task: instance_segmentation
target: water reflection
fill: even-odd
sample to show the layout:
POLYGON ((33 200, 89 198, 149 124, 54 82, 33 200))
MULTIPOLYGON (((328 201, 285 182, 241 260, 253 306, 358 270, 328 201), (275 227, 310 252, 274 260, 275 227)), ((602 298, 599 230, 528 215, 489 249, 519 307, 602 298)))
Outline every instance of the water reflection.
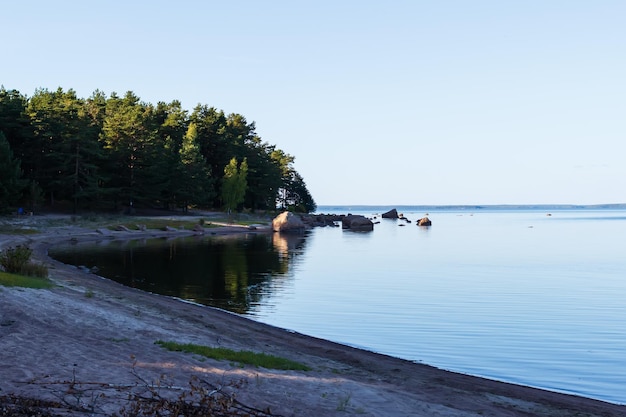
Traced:
POLYGON ((293 234, 274 233, 272 236, 272 243, 279 256, 284 257, 294 256, 297 254, 302 252, 304 246, 305 240, 305 235, 301 234, 293 234))
POLYGON ((93 243, 76 243, 50 248, 50 256, 62 262, 90 268, 97 267, 99 275, 109 278, 128 286, 156 293, 178 297, 244 314, 268 294, 268 289, 276 287, 276 283, 268 285, 273 281, 291 278, 289 271, 296 259, 296 255, 304 251, 307 235, 287 235, 275 233, 270 235, 254 234, 201 237, 144 239, 112 241, 108 240, 93 243))

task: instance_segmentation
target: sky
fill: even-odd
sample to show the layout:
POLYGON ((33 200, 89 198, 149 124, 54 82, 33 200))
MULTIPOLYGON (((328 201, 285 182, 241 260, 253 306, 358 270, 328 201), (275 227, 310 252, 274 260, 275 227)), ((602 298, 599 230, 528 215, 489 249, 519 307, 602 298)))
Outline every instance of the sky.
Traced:
POLYGON ((317 205, 595 204, 626 203, 626 2, 621 0, 427 1, 318 0, 314 1, 280 0, 74 1, 25 0, 2 2, 0 85, 31 97, 38 88, 73 90, 84 99, 98 89, 108 95, 132 91, 147 103, 179 101, 190 113, 198 103, 245 116, 262 139, 295 157, 294 168, 302 175, 317 205))

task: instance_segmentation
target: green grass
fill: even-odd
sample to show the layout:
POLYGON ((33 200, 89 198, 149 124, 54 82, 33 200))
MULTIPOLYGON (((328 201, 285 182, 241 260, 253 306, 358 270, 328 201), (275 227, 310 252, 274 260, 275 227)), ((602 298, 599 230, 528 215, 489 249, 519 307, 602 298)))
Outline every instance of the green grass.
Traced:
POLYGON ((249 220, 235 220, 235 224, 246 226, 255 225, 259 224, 266 225, 270 223, 270 220, 266 219, 253 219, 249 220))
MULTIPOLYGON (((150 230, 154 229, 159 230, 163 230, 167 226, 177 229, 192 229, 197 223, 197 221, 193 220, 156 219, 137 218, 137 219, 130 220, 127 222, 119 223, 131 230, 138 230, 137 225, 143 225, 146 229, 150 230)), ((114 229, 117 225, 111 225, 110 228, 114 229)))
POLYGON ((256 224, 266 224, 270 221, 266 219, 240 219, 231 220, 226 217, 213 217, 199 220, 196 219, 190 220, 147 218, 144 219, 140 218, 130 221, 109 225, 108 227, 113 230, 115 229, 117 225, 122 225, 131 230, 137 230, 139 225, 143 226, 148 230, 163 230, 167 227, 178 229, 192 230, 196 225, 200 224, 205 228, 211 228, 218 227, 222 224, 231 224, 245 226, 256 224))
POLYGON ((236 224, 244 226, 261 223, 266 225, 271 220, 271 216, 253 214, 237 213, 230 217, 225 213, 200 218, 180 219, 169 218, 165 216, 122 216, 95 214, 89 214, 60 218, 49 219, 36 217, 27 219, 28 224, 15 224, 14 219, 0 216, 0 234, 21 235, 37 234, 46 229, 71 225, 79 227, 95 228, 102 227, 114 230, 121 225, 131 230, 138 230, 138 225, 142 225, 148 230, 163 230, 167 226, 177 229, 183 229, 190 230, 200 223, 206 228, 217 227, 221 224, 236 224))
POLYGON ((48 289, 54 287, 54 284, 49 280, 44 278, 32 277, 15 274, 8 273, 0 270, 0 285, 10 287, 21 287, 37 289, 48 289))
MULTIPOLYGON (((113 230, 119 225, 124 226, 130 230, 138 230, 139 225, 143 226, 147 230, 163 230, 167 227, 178 229, 192 230, 200 222, 196 219, 188 220, 149 218, 138 218, 136 219, 114 224, 110 224, 108 227, 113 230)), ((207 220, 202 223, 205 228, 218 227, 207 220)))
POLYGON ((262 353, 257 353, 250 351, 236 351, 225 348, 215 348, 206 346, 191 344, 182 344, 174 342, 168 342, 160 340, 154 343, 171 351, 191 353, 218 360, 227 360, 243 364, 252 365, 268 369, 291 370, 300 370, 307 371, 311 369, 308 366, 288 359, 262 353))
POLYGON ((0 234, 11 235, 32 235, 40 233, 40 231, 36 229, 32 228, 25 228, 18 225, 14 226, 10 225, 2 225, 0 228, 0 234))

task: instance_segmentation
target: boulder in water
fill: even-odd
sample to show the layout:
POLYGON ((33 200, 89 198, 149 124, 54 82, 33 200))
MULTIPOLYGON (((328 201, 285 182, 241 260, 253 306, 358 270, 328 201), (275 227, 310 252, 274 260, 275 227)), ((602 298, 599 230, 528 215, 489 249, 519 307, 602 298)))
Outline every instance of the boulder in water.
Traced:
POLYGON ((305 225, 301 218, 293 213, 285 211, 274 218, 272 222, 272 227, 275 232, 296 233, 302 233, 305 229, 305 225))

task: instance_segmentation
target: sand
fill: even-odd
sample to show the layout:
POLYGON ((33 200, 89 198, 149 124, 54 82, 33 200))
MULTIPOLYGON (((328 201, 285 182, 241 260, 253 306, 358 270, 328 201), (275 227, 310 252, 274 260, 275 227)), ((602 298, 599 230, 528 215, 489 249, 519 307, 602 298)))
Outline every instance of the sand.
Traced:
MULTIPOLYGON (((107 232, 106 236, 92 229, 76 226, 49 227, 31 236, 0 235, 0 249, 26 242, 34 251, 34 260, 48 265, 55 288, 48 290, 0 287, 0 396, 6 400, 9 396, 47 400, 51 415, 105 415, 122 414, 140 397, 152 405, 155 397, 174 399, 192 391, 206 390, 214 398, 235 399, 240 406, 259 415, 292 416, 476 416, 626 416, 626 407, 586 398, 515 385, 451 372, 310 337, 259 323, 228 312, 126 287, 83 270, 54 261, 47 256, 47 248, 61 241, 126 238, 159 234, 182 235, 189 231, 107 232), (294 360, 309 366, 309 371, 281 371, 204 358, 197 355, 169 351, 156 344, 157 339, 266 353, 294 360)), ((226 227, 211 230, 215 233, 250 232, 247 228, 226 227)))

